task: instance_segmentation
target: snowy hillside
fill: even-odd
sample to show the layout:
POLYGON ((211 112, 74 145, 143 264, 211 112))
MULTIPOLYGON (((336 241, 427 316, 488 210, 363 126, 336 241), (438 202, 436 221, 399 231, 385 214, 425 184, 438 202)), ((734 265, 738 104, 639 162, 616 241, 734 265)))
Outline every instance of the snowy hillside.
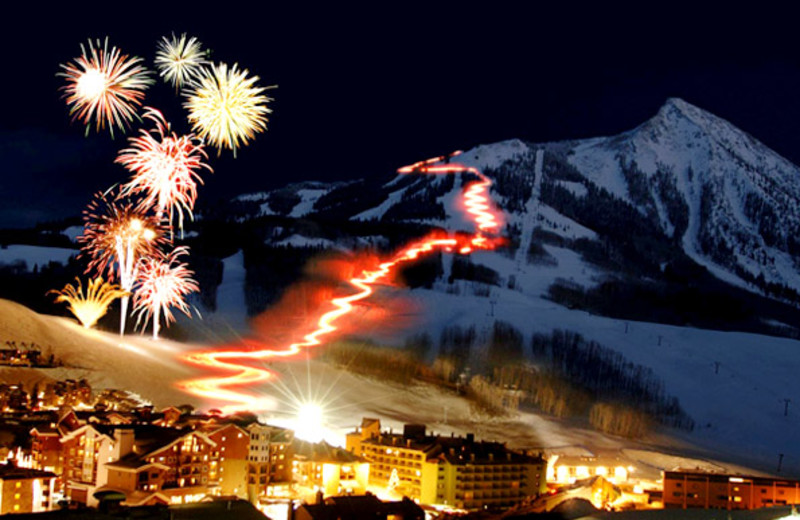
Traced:
MULTIPOLYGON (((793 369, 800 364, 800 295, 800 170, 751 137, 719 118, 678 99, 670 99, 651 120, 622 135, 569 142, 535 144, 512 140, 476 147, 444 160, 478 168, 494 181, 491 194, 502 214, 506 247, 464 255, 433 254, 400 274, 407 287, 382 288, 363 308, 364 323, 350 323, 352 334, 396 347, 424 334, 430 339, 429 362, 442 354, 448 333, 472 330, 469 343, 458 343, 459 370, 486 371, 498 323, 520 336, 509 365, 545 367, 546 361, 534 348, 535 339, 562 329, 581 336, 591 348, 620 356, 616 362, 629 372, 642 374, 659 391, 658 407, 674 398, 694 423, 693 431, 664 429, 670 436, 760 469, 773 470, 780 453, 786 470, 800 476, 800 412, 800 382, 793 369), (400 312, 387 318, 385 310, 400 312)), ((208 297, 203 321, 180 321, 180 327, 196 326, 204 339, 247 333, 250 319, 271 308, 300 280, 312 278, 330 293, 349 290, 329 270, 310 271, 309 264, 355 267, 361 254, 385 256, 433 229, 474 232, 474 225, 461 204, 461 193, 471 175, 427 175, 417 171, 334 184, 307 182, 236 198, 226 214, 198 218, 185 241, 206 257, 193 265, 208 297)), ((542 445, 553 446, 571 436, 541 417, 523 414, 520 420, 536 426, 542 445)), ((586 442, 608 442, 604 435, 580 437, 586 442)), ((586 373, 559 373, 559 377, 579 379, 586 373)), ((598 383, 582 392, 600 392, 598 383)), ((613 401, 614 394, 592 396, 613 401)), ((297 317, 288 312, 284 325, 297 317)))
POLYGON ((24 265, 27 270, 39 269, 51 263, 66 265, 70 258, 77 255, 79 251, 71 249, 52 247, 25 245, 10 245, 5 247, 0 248, 0 266, 4 266, 24 265))
MULTIPOLYGON (((595 238, 594 233, 606 231, 596 217, 585 213, 576 221, 576 204, 614 211, 608 204, 625 205, 637 222, 637 227, 668 247, 678 246, 686 255, 725 282, 772 296, 797 300, 800 283, 800 169, 733 125, 680 99, 669 99, 654 117, 637 128, 617 136, 570 142, 536 144, 513 140, 473 148, 452 160, 481 169, 496 179, 495 193, 510 222, 525 228, 519 238, 528 243, 530 223, 569 238, 595 238), (539 156, 541 175, 535 175, 536 152, 544 153, 539 156)), ((333 210, 356 221, 415 222, 456 230, 469 227, 456 201, 462 183, 446 176, 422 176, 401 174, 378 185, 371 181, 329 185, 305 183, 266 193, 242 196, 239 200, 283 201, 282 216, 328 216, 333 210)), ((257 215, 276 213, 265 202, 257 215)))
MULTIPOLYGON (((380 298, 400 299, 411 311, 402 330, 371 327, 366 335, 385 343, 400 345, 410 336, 424 332, 436 340, 452 327, 475 328, 477 337, 468 366, 481 367, 495 322, 506 322, 522 333, 525 359, 537 363, 530 346, 533 336, 564 328, 621 354, 631 363, 652 371, 695 423, 694 432, 677 434, 695 443, 768 470, 782 452, 786 466, 800 473, 798 414, 783 415, 785 399, 800 399, 800 385, 790 368, 800 361, 799 342, 738 331, 760 331, 797 337, 797 309, 784 302, 796 302, 799 288, 800 170, 733 125, 679 99, 670 99, 651 120, 622 135, 569 142, 536 144, 513 140, 474 148, 444 160, 477 167, 495 181, 492 196, 502 211, 510 246, 495 252, 477 252, 468 257, 446 255, 406 292, 389 291, 380 298)), ((326 191, 317 183, 310 198, 307 185, 280 196, 297 202, 281 214, 292 215, 297 207, 319 226, 294 228, 283 219, 266 242, 277 255, 285 245, 355 251, 369 247, 357 235, 384 234, 383 251, 391 251, 407 235, 393 235, 401 225, 441 228, 451 232, 473 230, 458 200, 467 177, 460 175, 421 175, 413 173, 332 186, 326 191)))
MULTIPOLYGON (((489 417, 474 409, 467 400, 440 388, 422 383, 410 386, 364 378, 317 361, 296 360, 273 365, 277 375, 272 384, 267 384, 256 390, 271 407, 262 417, 270 423, 295 428, 296 405, 313 397, 323 402, 330 412, 324 417, 324 431, 315 432, 334 445, 344 445, 344 435, 360 423, 363 417, 380 417, 383 427, 399 430, 407 422, 423 422, 431 430, 445 435, 452 432, 461 435, 472 432, 480 439, 504 441, 514 448, 553 450, 560 452, 566 446, 606 450, 630 450, 643 465, 658 469, 672 469, 677 464, 710 466, 721 470, 752 471, 730 462, 721 461, 679 439, 655 436, 641 442, 610 437, 564 422, 529 413, 515 414, 503 417, 489 417)), ((181 363, 178 359, 181 353, 204 349, 205 345, 183 344, 131 334, 121 338, 116 334, 85 329, 70 320, 37 314, 15 303, 0 299, 0 340, 36 345, 64 362, 66 366, 57 368, 0 367, 0 381, 22 382, 26 388, 52 380, 86 378, 95 392, 108 388, 129 390, 159 408, 186 403, 204 410, 224 404, 200 400, 179 390, 174 383, 207 374, 181 363)), ((647 478, 658 478, 657 472, 647 478)))
POLYGON ((769 282, 800 288, 797 255, 800 250, 797 236, 800 229, 800 170, 753 138, 725 121, 679 99, 670 99, 652 119, 630 132, 616 137, 586 141, 575 145, 567 153, 569 162, 589 181, 634 204, 643 216, 657 223, 667 236, 679 240, 687 254, 725 279, 732 280, 734 276, 749 281, 760 276, 769 282), (677 204, 681 210, 670 209, 677 204))

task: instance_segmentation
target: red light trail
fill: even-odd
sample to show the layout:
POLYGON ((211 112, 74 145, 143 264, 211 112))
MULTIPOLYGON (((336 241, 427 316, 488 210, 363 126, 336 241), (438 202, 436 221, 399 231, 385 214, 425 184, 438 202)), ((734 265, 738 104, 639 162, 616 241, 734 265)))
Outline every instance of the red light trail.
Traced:
POLYGON ((224 413, 265 410, 267 401, 260 396, 236 389, 265 382, 274 376, 270 370, 253 366, 246 362, 263 361, 292 357, 307 349, 322 344, 324 338, 337 330, 336 322, 353 311, 356 304, 370 297, 374 292, 374 285, 389 283, 398 266, 438 250, 467 254, 475 250, 491 250, 502 243, 503 239, 497 236, 501 226, 501 215, 491 207, 489 192, 492 181, 475 168, 453 163, 442 163, 445 157, 438 157, 400 168, 399 173, 447 174, 464 173, 474 174, 479 180, 469 183, 462 194, 464 210, 477 225, 477 232, 470 236, 465 235, 445 236, 435 233, 405 246, 389 260, 378 264, 375 269, 362 271, 360 275, 345 281, 357 291, 346 296, 332 298, 329 303, 330 310, 321 315, 314 330, 304 336, 302 340, 281 348, 269 348, 259 341, 247 340, 241 345, 224 347, 209 351, 195 352, 184 355, 183 359, 189 363, 231 374, 223 377, 205 377, 181 382, 177 385, 188 393, 204 398, 231 403, 222 407, 224 413))

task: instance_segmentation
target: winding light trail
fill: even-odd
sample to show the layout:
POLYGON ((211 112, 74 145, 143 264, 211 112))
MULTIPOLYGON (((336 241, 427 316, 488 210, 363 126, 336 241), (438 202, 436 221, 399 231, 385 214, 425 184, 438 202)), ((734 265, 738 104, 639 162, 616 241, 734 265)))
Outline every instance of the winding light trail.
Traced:
POLYGON ((238 389, 265 382, 275 376, 270 370, 253 366, 249 362, 293 357, 306 349, 322 344, 324 338, 337 330, 336 321, 355 310, 353 305, 373 295, 375 285, 388 282, 396 271, 397 266, 415 260, 436 250, 465 254, 482 249, 493 249, 505 241, 497 235, 501 227, 501 215, 491 207, 489 189, 493 182, 476 168, 454 163, 442 163, 446 157, 442 156, 412 164, 399 169, 399 173, 445 174, 458 173, 472 173, 480 180, 469 183, 462 194, 464 210, 476 224, 477 232, 473 235, 444 236, 440 233, 434 233, 404 247, 389 260, 379 264, 375 270, 364 270, 360 275, 346 281, 357 291, 352 294, 330 299, 332 309, 324 313, 317 321, 317 328, 304 336, 302 341, 280 348, 269 348, 257 341, 247 340, 241 345, 224 347, 214 350, 184 354, 183 359, 190 363, 231 374, 226 376, 194 379, 178 383, 178 387, 191 394, 216 401, 224 401, 231 403, 222 407, 223 413, 235 413, 241 411, 261 411, 269 408, 269 401, 260 396, 238 389))

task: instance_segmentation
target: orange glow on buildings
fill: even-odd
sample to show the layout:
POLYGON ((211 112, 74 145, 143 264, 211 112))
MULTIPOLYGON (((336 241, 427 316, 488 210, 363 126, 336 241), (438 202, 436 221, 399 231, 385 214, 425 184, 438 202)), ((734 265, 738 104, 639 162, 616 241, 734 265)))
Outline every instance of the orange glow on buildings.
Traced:
POLYGON ((270 408, 271 402, 261 396, 239 389, 263 383, 275 376, 270 370, 253 365, 276 359, 291 358, 332 338, 333 333, 341 331, 343 318, 374 294, 375 286, 391 283, 400 266, 436 251, 467 254, 477 250, 492 250, 504 242, 497 234, 501 228, 502 214, 493 208, 489 195, 492 181, 475 168, 453 163, 441 164, 445 157, 438 157, 400 168, 398 173, 443 174, 470 173, 480 180, 469 183, 462 194, 463 209, 476 225, 477 233, 448 236, 441 233, 433 233, 404 247, 390 259, 382 262, 372 261, 372 267, 363 268, 359 275, 343 280, 355 291, 345 296, 332 297, 325 305, 328 309, 316 321, 315 328, 298 341, 283 347, 273 348, 260 341, 248 340, 239 345, 222 347, 211 351, 193 352, 184 356, 184 360, 192 364, 227 374, 193 379, 179 383, 179 387, 187 392, 210 400, 228 402, 221 408, 226 414, 241 411, 262 411, 270 408))

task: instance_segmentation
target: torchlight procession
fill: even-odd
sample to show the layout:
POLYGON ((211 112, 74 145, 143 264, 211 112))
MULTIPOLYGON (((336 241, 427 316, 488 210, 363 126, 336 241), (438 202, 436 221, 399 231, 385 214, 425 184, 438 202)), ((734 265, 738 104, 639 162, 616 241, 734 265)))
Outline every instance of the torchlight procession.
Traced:
POLYGON ((304 336, 302 340, 281 348, 271 348, 256 340, 247 340, 241 345, 220 348, 209 351, 188 353, 184 358, 189 363, 212 369, 218 369, 230 374, 222 377, 208 377, 193 379, 179 383, 179 387, 192 394, 217 402, 223 402, 222 412, 231 413, 242 411, 264 411, 270 408, 270 403, 257 395, 239 389, 264 383, 275 376, 271 370, 256 367, 243 361, 262 361, 291 358, 306 349, 318 346, 337 331, 336 322, 353 311, 355 305, 372 296, 377 285, 390 283, 399 265, 407 263, 438 250, 452 253, 467 254, 475 250, 495 249, 505 241, 496 235, 501 226, 501 213, 492 207, 489 194, 492 181, 475 168, 454 163, 438 164, 445 157, 437 157, 398 169, 402 174, 448 174, 467 173, 477 176, 479 180, 469 183, 462 194, 462 208, 477 226, 477 232, 470 236, 457 235, 449 237, 436 233, 414 242, 403 248, 389 260, 378 264, 374 270, 365 269, 361 274, 345 281, 357 292, 330 299, 330 305, 334 308, 321 315, 317 322, 317 328, 304 336))

